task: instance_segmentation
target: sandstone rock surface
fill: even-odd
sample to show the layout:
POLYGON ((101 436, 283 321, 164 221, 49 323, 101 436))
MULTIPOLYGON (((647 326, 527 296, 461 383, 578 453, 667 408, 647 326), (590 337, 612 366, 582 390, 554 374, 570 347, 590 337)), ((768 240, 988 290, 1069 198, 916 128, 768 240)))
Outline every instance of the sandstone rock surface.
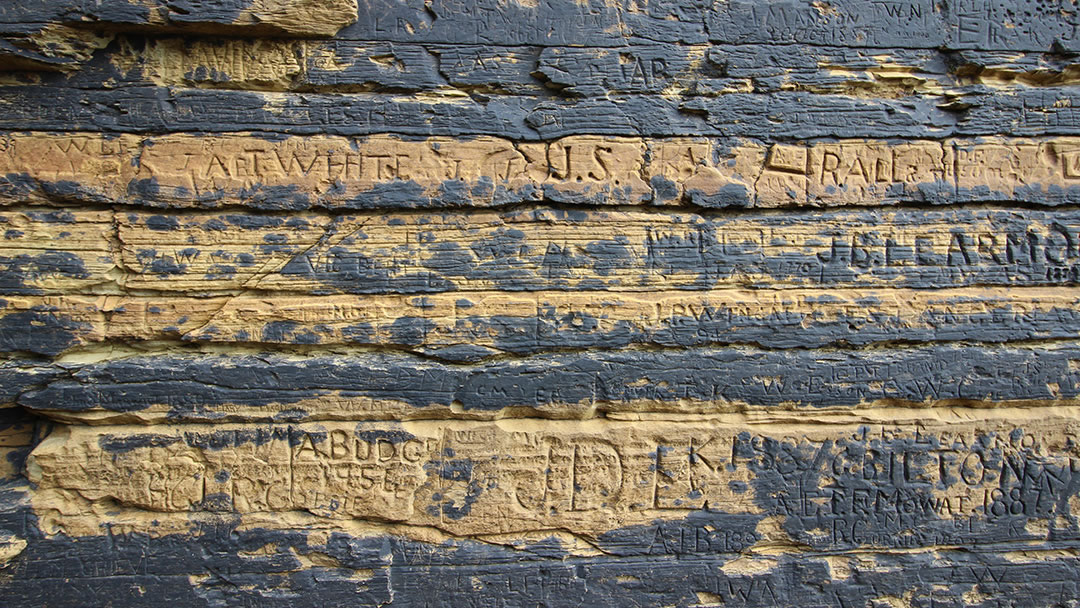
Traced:
POLYGON ((0 5, 0 591, 3 606, 376 606, 538 608, 589 606, 891 608, 1061 608, 1080 604, 1080 39, 1075 1, 658 0, 9 0, 0 5))

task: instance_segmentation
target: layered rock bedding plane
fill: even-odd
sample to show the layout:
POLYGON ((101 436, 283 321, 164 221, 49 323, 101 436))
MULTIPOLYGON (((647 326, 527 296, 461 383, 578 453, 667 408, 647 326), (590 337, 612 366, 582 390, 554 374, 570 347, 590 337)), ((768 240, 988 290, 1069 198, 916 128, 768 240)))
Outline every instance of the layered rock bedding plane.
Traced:
POLYGON ((0 606, 249 607, 1080 608, 1080 5, 1062 0, 0 0, 0 606))

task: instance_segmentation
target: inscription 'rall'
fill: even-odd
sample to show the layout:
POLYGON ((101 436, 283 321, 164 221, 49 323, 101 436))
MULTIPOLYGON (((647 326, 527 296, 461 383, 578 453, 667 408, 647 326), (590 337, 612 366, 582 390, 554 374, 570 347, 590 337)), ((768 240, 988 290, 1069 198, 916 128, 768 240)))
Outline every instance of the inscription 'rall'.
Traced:
POLYGON ((351 138, 333 136, 199 135, 177 134, 158 136, 20 133, 3 137, 0 174, 19 193, 47 198, 51 189, 31 186, 31 182, 62 183, 91 199, 185 207, 237 203, 269 208, 350 207, 484 206, 543 200, 586 204, 689 203, 705 206, 869 205, 907 201, 942 203, 1011 199, 1041 204, 1080 202, 1080 141, 1075 138, 918 141, 893 142, 856 140, 802 144, 774 144, 695 138, 656 138, 573 136, 546 143, 518 143, 494 137, 404 139, 388 135, 351 138))

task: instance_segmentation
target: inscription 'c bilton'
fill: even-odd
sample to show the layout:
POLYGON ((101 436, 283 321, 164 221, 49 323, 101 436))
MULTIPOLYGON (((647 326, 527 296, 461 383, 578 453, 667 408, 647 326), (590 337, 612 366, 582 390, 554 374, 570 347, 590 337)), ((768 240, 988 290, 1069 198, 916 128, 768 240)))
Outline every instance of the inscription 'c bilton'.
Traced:
POLYGON ((902 547, 889 530, 912 529, 918 538, 941 540, 940 521, 950 521, 948 530, 959 538, 965 527, 1019 515, 1042 520, 1074 513, 1080 458, 1077 424, 1043 411, 1000 411, 979 422, 933 421, 916 430, 899 424, 743 425, 712 421, 673 423, 518 421, 508 424, 453 422, 275 425, 216 425, 212 431, 196 424, 158 435, 125 428, 72 427, 34 453, 35 481, 45 488, 73 490, 90 500, 108 500, 168 514, 198 511, 250 512, 306 510, 327 518, 368 518, 439 527, 454 534, 526 532, 541 527, 558 527, 589 535, 680 516, 688 510, 704 509, 809 522, 806 534, 826 533, 834 544, 866 543, 902 547))

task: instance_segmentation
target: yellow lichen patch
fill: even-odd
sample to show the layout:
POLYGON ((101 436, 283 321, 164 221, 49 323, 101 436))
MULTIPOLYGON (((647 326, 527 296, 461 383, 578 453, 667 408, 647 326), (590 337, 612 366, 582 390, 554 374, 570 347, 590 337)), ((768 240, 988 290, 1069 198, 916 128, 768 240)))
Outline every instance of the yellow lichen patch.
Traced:
POLYGON ((255 0, 242 11, 236 21, 237 24, 251 27, 268 28, 290 34, 301 35, 331 36, 343 27, 356 21, 358 12, 358 0, 255 0))
POLYGON ((731 576, 751 576, 763 574, 775 568, 778 562, 774 559, 749 556, 747 557, 741 557, 724 563, 719 569, 726 575, 731 576))
POLYGON ((1076 549, 1067 548, 1065 549, 1037 549, 1010 551, 1000 553, 1001 556, 1013 563, 1028 563, 1061 559, 1074 559, 1079 555, 1076 549))
POLYGON ((836 80, 822 84, 805 85, 790 83, 792 89, 829 94, 843 94, 856 97, 869 98, 896 99, 918 95, 944 95, 952 84, 944 75, 924 72, 913 66, 891 64, 885 63, 876 67, 857 69, 825 62, 819 65, 819 69, 836 80))
POLYGON ((720 605, 727 602, 723 596, 710 592, 697 590, 695 594, 699 606, 716 605, 720 605))
POLYGON ((0 222, 4 236, 0 243, 0 255, 4 260, 0 268, 11 274, 8 288, 17 293, 72 291, 83 289, 106 289, 116 285, 114 271, 116 264, 113 257, 112 238, 115 233, 112 212, 98 211, 55 211, 27 209, 0 211, 0 222))
POLYGON ((1070 64, 1060 68, 1048 66, 1028 69, 974 65, 964 65, 956 70, 956 77, 959 84, 966 85, 980 85, 998 88, 1040 87, 1050 87, 1073 86, 1080 83, 1080 65, 1070 64))
MULTIPOLYGON (((316 551, 301 551, 294 548, 290 551, 304 569, 317 568, 343 568, 341 562, 332 556, 322 552, 316 551)), ((373 573, 370 569, 365 572, 358 571, 353 575, 360 579, 370 579, 373 573)))
POLYGON ((8 409, 0 409, 0 414, 5 414, 6 422, 0 429, 0 480, 10 480, 22 476, 24 472, 22 468, 22 458, 35 443, 36 439, 35 419, 28 417, 20 419, 16 416, 11 416, 14 410, 8 409))
POLYGON ((880 607, 895 608, 913 608, 906 598, 892 595, 876 597, 870 605, 876 608, 880 607))
MULTIPOLYGON (((91 29, 73 27, 56 23, 50 23, 27 36, 25 40, 18 41, 17 45, 25 48, 29 51, 44 58, 58 60, 49 64, 50 68, 62 70, 75 70, 91 58, 95 52, 106 47, 115 38, 112 34, 91 29)), ((33 63, 24 66, 33 69, 33 63)))
POLYGON ((973 587, 973 588, 963 593, 961 596, 966 605, 980 605, 996 599, 995 594, 982 592, 973 587))
POLYGON ((5 566, 13 559, 19 555, 24 550, 28 542, 24 539, 10 534, 2 534, 0 537, 0 566, 5 566))
POLYGON ((274 40, 231 40, 213 41, 197 39, 163 38, 148 41, 145 48, 136 52, 128 46, 128 53, 114 58, 123 67, 139 66, 145 78, 164 86, 212 86, 218 88, 231 88, 287 91, 302 72, 305 59, 306 42, 274 40))
POLYGON ((831 579, 835 581, 847 580, 852 575, 852 562, 855 558, 844 555, 826 555, 821 558, 828 564, 831 579))
POLYGON ((577 557, 596 557, 604 554, 595 544, 588 539, 564 530, 540 530, 534 531, 505 534, 486 534, 473 536, 476 540, 495 545, 505 546, 523 550, 532 545, 556 541, 561 550, 568 556, 577 557))
MULTIPOLYGON (((230 23, 212 19, 203 20, 189 17, 182 20, 173 20, 172 6, 149 0, 138 0, 147 6, 146 25, 170 30, 179 29, 188 32, 209 34, 254 35, 269 36, 326 37, 331 36, 344 27, 356 21, 358 12, 357 0, 254 0, 246 3, 230 23)), ((186 16, 190 11, 182 11, 186 16)))

